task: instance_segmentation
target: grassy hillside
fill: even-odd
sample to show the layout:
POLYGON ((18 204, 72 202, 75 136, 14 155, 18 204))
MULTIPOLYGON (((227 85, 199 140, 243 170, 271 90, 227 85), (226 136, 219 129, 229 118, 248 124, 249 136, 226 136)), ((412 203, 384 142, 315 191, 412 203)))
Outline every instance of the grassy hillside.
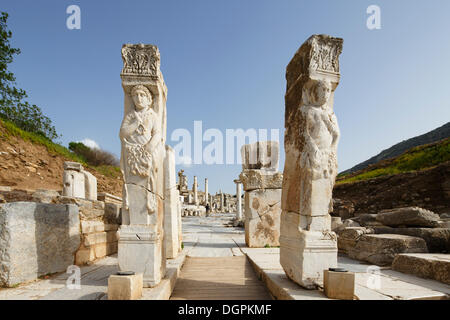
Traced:
POLYGON ((448 138, 434 143, 411 148, 399 156, 391 159, 384 160, 376 164, 371 165, 365 169, 352 173, 340 174, 337 178, 337 184, 341 184, 370 179, 382 176, 393 175, 401 173, 422 170, 434 167, 445 162, 450 161, 450 138, 448 138))
POLYGON ((69 160, 81 163, 84 167, 90 168, 98 172, 107 177, 116 179, 121 177, 120 167, 103 165, 101 166, 91 166, 86 163, 83 158, 80 157, 71 151, 67 148, 59 144, 55 143, 43 136, 30 132, 25 131, 17 127, 14 123, 4 120, 0 120, 0 125, 6 130, 0 130, 0 138, 4 139, 9 140, 11 136, 22 139, 31 143, 44 146, 50 154, 59 155, 69 160))

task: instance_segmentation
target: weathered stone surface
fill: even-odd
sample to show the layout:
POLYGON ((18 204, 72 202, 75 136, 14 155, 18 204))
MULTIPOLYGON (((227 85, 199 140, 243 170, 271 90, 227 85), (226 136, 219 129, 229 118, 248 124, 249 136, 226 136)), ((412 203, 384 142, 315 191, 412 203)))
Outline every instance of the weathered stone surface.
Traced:
POLYGON ((403 253, 426 253, 428 252, 426 244, 424 240, 420 238, 408 236, 392 234, 367 234, 360 236, 354 248, 348 251, 349 257, 359 260, 366 261, 370 263, 382 266, 391 264, 394 259, 396 254, 403 253))
POLYGON ((331 220, 331 230, 334 231, 342 225, 343 223, 340 217, 333 217, 332 215, 331 220))
POLYGON ((332 215, 341 217, 344 220, 354 217, 355 209, 354 205, 351 201, 338 199, 339 198, 333 198, 332 202, 333 204, 333 210, 332 215))
POLYGON ((101 221, 81 221, 81 229, 83 234, 95 233, 96 232, 101 232, 105 231, 105 226, 103 222, 101 221))
POLYGON ((179 212, 178 210, 179 192, 177 188, 175 165, 175 155, 173 149, 169 146, 166 145, 166 157, 164 163, 165 194, 164 205, 164 241, 166 258, 172 259, 176 258, 179 252, 179 244, 178 233, 179 235, 178 225, 179 221, 178 216, 179 212))
POLYGON ((405 235, 422 238, 426 242, 428 249, 430 253, 446 253, 450 252, 450 228, 400 228, 378 227, 374 227, 375 233, 378 234, 396 234, 405 235))
POLYGON ((355 292, 355 274, 352 272, 335 272, 327 270, 324 270, 324 292, 327 297, 331 299, 353 300, 355 292))
POLYGON ((145 287, 158 285, 165 273, 165 252, 163 244, 164 232, 163 228, 164 214, 164 164, 167 123, 166 116, 166 105, 167 89, 160 68, 160 53, 156 46, 148 44, 124 44, 122 50, 123 68, 121 74, 122 85, 124 92, 124 115, 120 130, 121 149, 120 166, 124 181, 123 190, 122 225, 119 231, 120 235, 118 256, 120 270, 143 273, 145 287))
POLYGON ((87 171, 83 171, 85 184, 85 199, 92 200, 97 200, 97 179, 94 175, 87 171))
POLYGON ((430 227, 438 227, 439 215, 436 214, 428 210, 417 207, 407 207, 405 208, 400 208, 396 209, 384 210, 378 213, 377 217, 377 221, 381 222, 383 225, 395 227, 400 226, 430 227))
POLYGON ((364 227, 383 226, 383 225, 381 222, 377 221, 377 214, 361 214, 351 220, 355 221, 364 227))
POLYGON ((243 170, 252 169, 259 169, 271 171, 278 171, 279 153, 279 145, 278 141, 258 141, 251 144, 244 145, 241 147, 242 167, 243 170))
POLYGON ((109 224, 119 224, 119 226, 122 222, 121 210, 121 206, 114 203, 107 203, 109 202, 105 203, 104 216, 104 221, 109 224))
POLYGON ((122 198, 116 196, 108 193, 102 192, 101 192, 97 194, 97 200, 102 201, 106 203, 112 203, 116 204, 120 206, 122 205, 122 198))
POLYGON ((43 275, 65 271, 68 266, 74 264, 74 255, 80 245, 80 224, 77 205, 46 204, 27 202, 14 202, 0 205, 0 285, 11 286, 23 282, 33 280, 43 275))
POLYGON ((450 254, 398 254, 395 258, 392 264, 392 269, 401 272, 415 275, 423 278, 427 278, 436 280, 450 285, 450 254))
POLYGON ((80 217, 83 220, 94 220, 98 218, 102 218, 105 213, 105 203, 100 201, 84 200, 86 199, 70 197, 63 196, 57 198, 55 202, 62 204, 75 204, 79 207, 80 217))
POLYGON ((346 253, 355 248, 356 244, 361 236, 365 234, 369 234, 373 233, 373 230, 362 227, 349 227, 342 230, 338 233, 338 248, 339 252, 346 253))
POLYGON ((83 172, 80 172, 72 170, 65 170, 63 174, 63 189, 62 196, 81 198, 85 198, 85 178, 83 172))
POLYGON ((267 190, 261 190, 247 191, 244 196, 245 200, 245 237, 247 246, 252 247, 279 246, 280 226, 281 202, 281 189, 271 189, 267 190))
POLYGON ((243 170, 240 175, 240 179, 244 187, 244 191, 250 191, 258 189, 282 189, 283 174, 279 172, 270 172, 262 170, 243 170))
POLYGON ((137 300, 142 297, 143 283, 143 275, 141 273, 127 276, 121 275, 111 275, 108 279, 108 300, 137 300))
POLYGON ((65 161, 63 166, 64 170, 72 170, 76 171, 81 172, 84 170, 83 166, 81 164, 77 162, 65 161))
POLYGON ((47 203, 52 203, 56 202, 56 198, 60 196, 59 192, 54 190, 46 190, 40 189, 35 191, 32 195, 32 201, 34 202, 47 203))
POLYGON ((340 135, 336 117, 333 111, 334 93, 340 78, 339 61, 343 40, 325 35, 312 35, 297 51, 286 69, 287 88, 285 98, 285 129, 284 147, 286 153, 283 180, 280 250, 280 261, 287 276, 305 288, 313 288, 323 283, 323 270, 337 266, 337 249, 336 236, 331 230, 331 220, 328 213, 332 211, 332 192, 337 172, 337 146, 340 135))

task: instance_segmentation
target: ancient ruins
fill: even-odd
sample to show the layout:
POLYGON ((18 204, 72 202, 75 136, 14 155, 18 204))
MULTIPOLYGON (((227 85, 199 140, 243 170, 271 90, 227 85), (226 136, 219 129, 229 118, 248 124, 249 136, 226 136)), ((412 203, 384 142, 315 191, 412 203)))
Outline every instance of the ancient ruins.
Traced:
POLYGON ((281 198, 281 186, 283 175, 278 171, 279 153, 279 146, 277 141, 263 141, 248 145, 244 145, 241 150, 242 160, 242 172, 239 177, 243 184, 245 193, 244 197, 245 207, 245 237, 247 246, 252 247, 266 247, 279 246, 280 230, 281 198))
MULTIPOLYGON (((120 74, 124 96, 124 111, 119 133, 121 148, 120 162, 122 197, 104 192, 104 185, 112 182, 99 175, 95 176, 91 166, 71 161, 60 162, 60 190, 23 190, 9 186, 0 186, 0 287, 0 299, 108 299, 112 300, 193 299, 269 299, 318 300, 337 299, 382 300, 445 299, 450 298, 450 217, 443 200, 450 198, 450 184, 447 178, 441 186, 437 211, 432 211, 433 201, 410 195, 375 206, 368 199, 342 200, 335 196, 337 191, 342 197, 357 185, 371 190, 374 180, 335 187, 337 173, 337 150, 340 132, 334 109, 334 94, 340 80, 339 60, 344 40, 326 35, 313 35, 299 47, 286 69, 284 164, 283 172, 279 172, 280 146, 278 141, 258 141, 241 146, 242 167, 236 176, 219 184, 220 189, 189 167, 177 170, 175 151, 166 141, 166 108, 167 90, 161 70, 159 48, 150 44, 125 44, 122 48, 123 69, 120 74), (79 270, 81 286, 78 291, 70 288, 72 278, 79 270), (375 287, 371 281, 374 274, 383 285, 375 287), (231 186, 234 194, 222 192, 231 186)), ((448 167, 429 170, 434 174, 448 177, 448 167)), ((19 152, 7 151, 7 155, 24 161, 19 152)))
POLYGON ((332 192, 337 172, 337 146, 339 138, 339 130, 336 117, 333 111, 334 94, 340 78, 339 57, 342 51, 343 39, 322 35, 313 35, 297 51, 286 69, 287 88, 285 98, 285 163, 283 175, 282 207, 280 245, 280 262, 289 278, 307 288, 314 288, 323 282, 323 270, 337 266, 337 237, 331 230, 331 219, 329 213, 332 209, 332 192))
POLYGON ((155 286, 160 282, 165 273, 165 253, 163 249, 164 192, 164 167, 166 132, 166 102, 167 90, 160 68, 160 55, 157 46, 137 44, 139 45, 123 45, 122 50, 122 56, 124 64, 121 76, 124 93, 124 116, 120 130, 120 139, 122 144, 121 159, 120 163, 124 181, 123 193, 122 224, 119 230, 119 250, 118 255, 120 270, 139 272, 143 273, 144 286, 155 286))

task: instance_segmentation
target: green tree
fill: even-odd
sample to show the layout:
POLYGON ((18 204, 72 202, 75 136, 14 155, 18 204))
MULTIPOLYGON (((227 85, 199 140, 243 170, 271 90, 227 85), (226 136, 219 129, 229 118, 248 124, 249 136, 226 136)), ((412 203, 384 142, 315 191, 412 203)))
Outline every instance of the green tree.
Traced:
POLYGON ((12 32, 8 29, 7 24, 8 14, 5 12, 0 12, 0 118, 7 120, 12 122, 20 128, 27 131, 37 133, 51 140, 58 138, 58 134, 50 119, 44 115, 39 107, 35 105, 31 105, 23 99, 28 97, 24 90, 16 88, 16 79, 13 73, 8 70, 8 65, 13 61, 13 57, 21 52, 19 48, 12 48, 9 41, 12 36, 12 32))

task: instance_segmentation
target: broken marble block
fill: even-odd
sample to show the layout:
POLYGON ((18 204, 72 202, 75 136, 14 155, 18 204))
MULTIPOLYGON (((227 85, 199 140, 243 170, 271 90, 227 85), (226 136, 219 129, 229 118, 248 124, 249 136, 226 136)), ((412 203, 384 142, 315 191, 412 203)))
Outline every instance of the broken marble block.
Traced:
POLYGON ((247 246, 255 248, 279 246, 280 226, 281 202, 281 189, 270 189, 266 190, 254 190, 245 193, 245 237, 247 246))
POLYGON ((75 204, 48 204, 29 202, 13 202, 0 205, 0 286, 12 286, 24 282, 34 280, 43 275, 66 271, 67 267, 74 264, 74 256, 80 245, 80 224, 78 208, 75 204))
POLYGON ((243 145, 241 149, 242 162, 242 166, 243 170, 252 169, 259 169, 273 171, 278 171, 279 153, 279 143, 276 141, 259 141, 251 144, 243 145))
POLYGON ((84 176, 85 188, 85 199, 92 200, 97 200, 97 179, 94 175, 87 171, 83 171, 84 176))

